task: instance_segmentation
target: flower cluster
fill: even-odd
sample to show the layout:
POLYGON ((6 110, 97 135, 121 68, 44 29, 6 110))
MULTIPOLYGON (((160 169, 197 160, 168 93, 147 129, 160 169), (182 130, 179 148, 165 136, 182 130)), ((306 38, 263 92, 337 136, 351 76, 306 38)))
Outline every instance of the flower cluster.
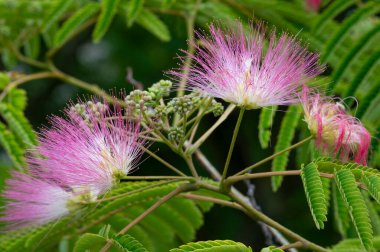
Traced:
POLYGON ((333 100, 332 98, 322 96, 318 93, 314 93, 305 87, 301 99, 305 115, 305 119, 312 134, 316 136, 316 144, 323 152, 332 153, 344 161, 351 159, 360 164, 366 164, 366 159, 370 145, 371 137, 369 133, 363 125, 355 118, 347 114, 342 104, 333 100))
POLYGON ((8 201, 5 207, 4 215, 0 220, 12 222, 12 226, 21 226, 46 223, 68 214, 71 210, 78 209, 81 204, 90 202, 96 199, 100 194, 104 193, 135 168, 142 153, 140 146, 146 143, 139 135, 140 131, 139 121, 133 121, 126 119, 126 115, 119 106, 111 107, 100 102, 89 101, 85 103, 80 103, 65 110, 65 118, 55 116, 51 118, 52 128, 42 130, 39 139, 40 144, 31 150, 27 159, 30 169, 30 175, 19 173, 13 173, 12 178, 8 179, 4 196, 8 201))
POLYGON ((185 71, 174 71, 168 72, 176 78, 183 77, 185 72, 189 73, 188 81, 190 90, 209 96, 222 99, 245 109, 252 109, 266 106, 295 104, 301 102, 305 112, 305 119, 311 132, 316 138, 317 146, 325 153, 329 153, 345 161, 351 159, 358 163, 365 164, 371 138, 369 133, 357 119, 347 114, 341 106, 333 102, 331 98, 324 97, 320 94, 310 92, 305 86, 307 82, 323 71, 324 67, 318 64, 318 55, 309 52, 300 45, 294 38, 284 34, 276 38, 274 30, 269 37, 265 37, 265 29, 262 23, 258 23, 257 27, 249 26, 248 33, 240 22, 236 22, 236 25, 225 30, 215 25, 210 26, 211 37, 198 33, 200 43, 196 46, 195 54, 187 53, 193 60, 194 64, 185 71))
MULTIPOLYGON (((317 54, 310 53, 299 44, 294 38, 284 34, 277 40, 274 30, 270 34, 268 47, 265 46, 265 29, 263 23, 258 23, 256 27, 251 26, 246 34, 242 23, 238 23, 225 31, 214 25, 210 26, 211 37, 197 33, 200 41, 195 54, 189 54, 195 64, 187 70, 189 74, 188 82, 192 91, 198 91, 205 95, 213 96, 247 109, 252 109, 267 106, 290 104, 296 102, 305 82, 319 74, 324 69, 317 64, 318 58, 317 54)), ((173 71, 169 72, 176 77, 183 77, 184 71, 173 71)))

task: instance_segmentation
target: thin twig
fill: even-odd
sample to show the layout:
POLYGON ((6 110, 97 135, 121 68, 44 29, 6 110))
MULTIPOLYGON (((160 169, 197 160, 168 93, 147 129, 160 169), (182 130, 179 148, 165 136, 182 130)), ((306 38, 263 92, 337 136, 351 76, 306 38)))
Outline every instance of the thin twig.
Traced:
POLYGON ((17 87, 18 86, 27 82, 40 79, 51 78, 58 78, 58 76, 56 73, 50 72, 40 72, 38 73, 27 75, 24 77, 22 77, 8 84, 0 95, 0 103, 12 89, 17 87))
POLYGON ((293 248, 301 248, 305 246, 304 243, 300 242, 302 241, 297 241, 299 242, 296 242, 284 245, 280 247, 279 248, 279 249, 286 250, 293 248))
POLYGON ((217 127, 225 121, 234 109, 236 106, 232 104, 230 104, 224 112, 219 118, 213 125, 210 129, 205 132, 193 145, 189 146, 189 147, 186 152, 189 154, 191 154, 199 148, 203 143, 213 132, 217 127))
POLYGON ((245 168, 239 172, 234 175, 234 176, 243 174, 253 169, 258 167, 267 162, 284 153, 298 147, 311 140, 315 137, 311 136, 309 136, 309 137, 305 139, 282 150, 254 164, 245 168))
POLYGON ((143 191, 157 187, 168 184, 180 181, 177 178, 176 180, 172 180, 164 181, 158 183, 134 190, 130 191, 126 193, 121 194, 105 198, 100 199, 95 201, 94 203, 99 203, 111 200, 113 200, 130 195, 138 193, 142 191, 143 191))
POLYGON ((126 81, 133 85, 133 87, 134 87, 140 90, 144 90, 144 86, 143 83, 140 82, 134 79, 133 74, 133 69, 131 67, 127 67, 126 70, 126 81))
MULTIPOLYGON (((177 92, 177 97, 183 96, 185 91, 185 89, 189 74, 189 69, 192 62, 192 58, 191 54, 193 54, 195 50, 195 46, 194 25, 196 16, 200 5, 202 1, 203 0, 197 0, 194 6, 191 10, 189 14, 190 15, 185 16, 187 31, 188 43, 188 47, 187 51, 188 53, 184 62, 184 64, 182 74, 182 78, 180 79, 179 86, 177 92)), ((173 125, 176 125, 179 119, 179 118, 178 114, 176 114, 173 121, 173 125)))
MULTIPOLYGON (((214 180, 219 181, 221 180, 221 175, 218 171, 207 158, 199 149, 197 149, 194 154, 198 160, 201 164, 214 180)), ((272 227, 267 225, 274 236, 275 236, 276 240, 280 242, 280 244, 285 244, 289 243, 288 241, 279 231, 272 227)), ((247 197, 241 193, 235 188, 231 186, 231 191, 236 194, 237 197, 240 197, 241 200, 246 202, 251 203, 247 197)), ((216 188, 217 192, 220 188, 216 188)))
POLYGON ((187 176, 186 174, 182 172, 178 169, 160 157, 148 149, 143 146, 140 146, 141 149, 157 160, 170 169, 176 173, 182 176, 187 176))
POLYGON ((235 203, 230 201, 218 199, 213 197, 199 195, 190 193, 188 193, 179 195, 181 197, 193 200, 197 200, 210 202, 221 205, 226 206, 240 210, 244 212, 245 212, 245 209, 238 204, 235 203))
POLYGON ((244 208, 245 208, 249 216, 254 219, 261 221, 267 224, 268 225, 273 227, 287 236, 295 240, 295 241, 299 241, 303 243, 305 248, 308 248, 314 251, 321 252, 328 252, 328 250, 306 239, 294 232, 287 228, 283 226, 279 223, 270 218, 261 212, 253 208, 250 204, 243 200, 239 197, 233 192, 230 192, 229 195, 235 202, 239 204, 244 208))

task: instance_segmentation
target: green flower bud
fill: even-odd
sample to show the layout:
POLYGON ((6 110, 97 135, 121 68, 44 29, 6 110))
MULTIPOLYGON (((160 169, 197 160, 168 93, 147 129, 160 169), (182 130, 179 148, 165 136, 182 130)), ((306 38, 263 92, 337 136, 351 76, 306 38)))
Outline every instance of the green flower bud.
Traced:
POLYGON ((175 128, 171 128, 168 133, 168 136, 169 140, 173 141, 178 142, 184 138, 185 134, 185 133, 182 128, 177 128, 177 127, 175 128))

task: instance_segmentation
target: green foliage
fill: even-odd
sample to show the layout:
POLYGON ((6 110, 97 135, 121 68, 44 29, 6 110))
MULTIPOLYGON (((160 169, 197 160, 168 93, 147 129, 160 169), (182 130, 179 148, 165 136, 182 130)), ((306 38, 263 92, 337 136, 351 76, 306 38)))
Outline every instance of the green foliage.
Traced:
POLYGON ((82 24, 91 18, 99 11, 99 7, 100 7, 98 3, 91 3, 84 6, 68 19, 65 22, 59 30, 55 33, 54 40, 54 46, 58 47, 62 45, 69 40, 71 36, 72 36, 77 32, 78 32, 82 24))
POLYGON ((314 163, 311 163, 306 166, 302 166, 301 171, 301 176, 303 183, 308 204, 310 208, 313 219, 318 229, 324 229, 324 222, 327 221, 327 203, 323 186, 317 167, 314 163))
POLYGON ((132 25, 136 19, 140 14, 143 8, 144 2, 144 0, 133 0, 131 1, 130 1, 128 6, 127 9, 126 18, 127 16, 127 24, 129 27, 132 26, 132 25))
MULTIPOLYGON (((75 233, 72 232, 80 226, 80 230, 89 232, 94 229, 99 230, 99 223, 109 223, 113 233, 117 233, 142 213, 160 198, 177 188, 182 183, 178 182, 164 183, 162 181, 152 182, 143 182, 132 182, 122 183, 104 196, 104 198, 118 196, 117 198, 88 206, 76 216, 70 216, 56 222, 37 227, 25 229, 1 235, 0 238, 0 250, 5 251, 30 250, 35 249, 49 248, 59 242, 60 238, 66 234, 72 234, 75 240, 75 233)), ((173 198, 161 206, 132 228, 128 233, 134 237, 145 247, 153 252, 165 252, 174 247, 180 245, 179 241, 185 243, 195 239, 196 230, 203 225, 203 213, 196 203, 190 200, 182 198, 173 198), (176 221, 172 221, 174 217, 176 221)), ((90 243, 86 237, 95 237, 99 242, 93 242, 94 247, 105 241, 93 234, 86 234, 77 245, 79 251, 90 243)), ((125 248, 124 242, 128 242, 128 239, 116 236, 112 236, 116 244, 121 244, 125 248)))
POLYGON ((42 26, 42 30, 45 32, 49 30, 53 25, 56 22, 65 14, 65 11, 67 11, 75 1, 73 0, 57 0, 51 7, 46 15, 42 26))
MULTIPOLYGON (((363 250, 361 243, 359 239, 345 239, 332 247, 331 251, 334 252, 362 252, 363 250)), ((376 236, 378 237, 374 237, 373 246, 376 251, 379 251, 380 249, 380 236, 376 236)))
MULTIPOLYGON (((281 124, 280 132, 277 137, 277 142, 275 148, 275 152, 278 152, 290 146, 295 134, 296 127, 300 118, 300 108, 296 106, 290 106, 285 115, 281 124)), ((274 158, 272 165, 272 171, 284 171, 288 162, 289 152, 286 152, 274 158)), ((282 176, 272 176, 272 188, 276 192, 281 185, 283 178, 282 176)))
POLYGON ((352 221, 355 227, 360 240, 363 245, 367 251, 370 251, 372 248, 373 233, 368 211, 362 196, 356 184, 355 178, 351 171, 347 169, 343 169, 335 172, 335 178, 338 188, 347 208, 349 209, 349 213, 352 221))
POLYGON ((170 33, 168 28, 155 14, 150 11, 143 9, 136 19, 136 22, 154 35, 162 41, 166 42, 170 40, 171 38, 170 33))
POLYGON ((380 90, 380 80, 378 80, 371 88, 363 98, 357 111, 356 115, 358 118, 362 118, 369 107, 375 104, 376 100, 375 100, 379 95, 378 90, 380 90))
MULTIPOLYGON (((112 241, 112 245, 108 251, 115 252, 149 252, 143 246, 143 245, 130 235, 126 234, 128 235, 123 235, 114 237, 110 239, 112 241)), ((104 237, 96 234, 86 233, 80 237, 76 243, 73 251, 76 252, 99 251, 104 247, 109 240, 104 237)))
POLYGON ((95 42, 99 42, 102 37, 104 36, 108 29, 117 11, 117 10, 120 0, 102 0, 101 5, 101 13, 94 30, 92 35, 94 43, 95 42))
POLYGON ((363 174, 367 175, 371 175, 380 176, 380 171, 367 166, 365 166, 355 163, 342 163, 341 161, 329 158, 318 158, 314 160, 313 159, 313 163, 317 164, 319 172, 323 172, 332 174, 336 171, 334 170, 349 169, 354 174, 355 178, 359 181, 362 177, 363 174))
POLYGON ((258 127, 259 131, 259 140, 262 148, 266 149, 268 146, 269 140, 270 140, 272 124, 275 113, 277 109, 277 106, 273 106, 272 109, 263 108, 261 111, 259 121, 258 127))
POLYGON ((363 190, 361 191, 364 201, 365 199, 366 207, 367 207, 371 222, 374 233, 374 235, 380 235, 380 218, 379 213, 378 213, 376 208, 377 202, 371 201, 369 194, 363 190))
POLYGON ((336 184, 334 183, 332 186, 332 194, 333 208, 334 220, 335 226, 336 228, 343 238, 347 237, 347 232, 349 228, 350 224, 350 217, 347 209, 341 195, 340 194, 336 184))
POLYGON ((327 61, 335 48, 340 45, 340 44, 344 37, 353 26, 359 20, 367 15, 369 16, 374 14, 379 11, 378 7, 379 7, 376 3, 372 2, 370 2, 364 6, 354 13, 354 14, 347 18, 339 29, 339 31, 333 35, 326 46, 323 54, 321 59, 323 63, 324 62, 327 61))
POLYGON ((11 104, 0 104, 0 112, 1 116, 5 119, 8 124, 9 127, 19 140, 19 143, 26 147, 29 147, 36 144, 36 136, 32 128, 27 119, 23 114, 22 112, 14 108, 11 104))
POLYGON ((14 134, 6 128, 8 127, 2 123, 0 123, 0 142, 10 158, 17 169, 22 170, 25 164, 24 155, 24 151, 22 147, 20 147, 18 143, 14 134))
POLYGON ((326 205, 327 209, 329 209, 331 196, 331 179, 325 177, 321 177, 322 186, 323 188, 324 194, 326 201, 326 205))
POLYGON ((24 43, 24 47, 26 56, 31 57, 29 58, 35 59, 39 57, 41 46, 40 37, 38 36, 34 36, 32 37, 24 43))
POLYGON ((194 251, 211 252, 217 251, 224 252, 250 252, 253 250, 249 247, 246 247, 245 245, 241 243, 228 240, 216 240, 214 241, 202 241, 193 243, 189 243, 185 245, 180 246, 179 248, 171 249, 170 252, 190 252, 194 251))
POLYGON ((380 204, 380 177, 375 175, 366 175, 364 174, 362 178, 362 181, 365 185, 372 197, 380 204))
POLYGON ((26 91, 22 89, 15 88, 11 90, 10 90, 7 95, 4 99, 4 102, 7 103, 15 109, 19 111, 24 111, 26 107, 27 103, 27 98, 26 91))
POLYGON ((284 252, 282 249, 278 248, 277 248, 274 246, 270 246, 265 248, 264 248, 259 251, 262 252, 284 252))
POLYGON ((354 95, 357 89, 365 78, 365 77, 371 70, 373 66, 374 68, 376 64, 379 60, 380 56, 380 50, 378 50, 369 57, 368 58, 363 64, 360 69, 356 74, 353 80, 351 81, 346 90, 345 95, 346 96, 354 95))

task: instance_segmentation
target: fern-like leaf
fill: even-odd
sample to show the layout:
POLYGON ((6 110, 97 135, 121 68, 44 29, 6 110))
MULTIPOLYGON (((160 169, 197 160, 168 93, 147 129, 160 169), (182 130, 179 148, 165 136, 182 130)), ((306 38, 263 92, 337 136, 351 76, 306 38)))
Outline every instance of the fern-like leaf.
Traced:
POLYGON ((74 2, 74 0, 58 0, 51 6, 49 11, 48 11, 46 16, 45 16, 43 24, 42 29, 44 32, 48 31, 53 25, 56 21, 58 21, 60 17, 64 14, 66 10, 70 8, 70 7, 74 2))
MULTIPOLYGON (((278 152, 290 146, 291 143, 294 137, 296 127, 300 118, 300 108, 296 106, 290 106, 285 116, 282 121, 280 131, 277 138, 277 142, 275 148, 275 152, 278 152)), ((281 171, 285 170, 288 160, 289 152, 280 155, 274 158, 272 165, 272 171, 281 171)), ((281 185, 283 178, 282 176, 272 176, 272 188, 276 192, 281 185)))
POLYGON ((4 99, 4 102, 9 104, 15 109, 20 111, 24 111, 26 107, 27 103, 27 98, 26 91, 22 89, 16 88, 13 89, 9 91, 7 95, 4 99))
POLYGON ((322 182, 317 167, 314 163, 311 163, 306 166, 302 166, 301 171, 301 176, 303 183, 306 196, 311 213, 314 221, 318 229, 324 229, 324 222, 327 221, 327 205, 324 191, 322 182))
POLYGON ((366 204, 370 218, 374 233, 374 235, 380 235, 380 217, 376 209, 376 208, 375 204, 377 204, 377 202, 371 200, 370 196, 366 191, 362 190, 361 193, 362 191, 363 198, 366 204))
POLYGON ((140 13, 136 19, 136 22, 154 35, 162 41, 166 42, 170 40, 171 39, 170 32, 168 28, 165 23, 164 23, 152 12, 145 9, 142 9, 140 13))
POLYGON ((170 252, 197 252, 195 251, 204 252, 211 252, 215 251, 226 252, 252 252, 252 248, 248 247, 241 243, 232 241, 230 240, 217 240, 213 241, 202 241, 193 243, 189 243, 181 246, 179 248, 171 249, 170 252))
POLYGON ((128 3, 126 15, 127 17, 127 23, 128 27, 131 27, 134 22, 141 12, 143 8, 144 2, 144 0, 133 0, 128 3))
POLYGON ((333 206, 334 220, 335 226, 337 230, 341 235, 344 239, 347 235, 347 230, 349 229, 350 223, 350 217, 347 209, 341 195, 340 194, 336 184, 332 184, 332 198, 333 206))
POLYGON ((16 138, 12 132, 7 129, 6 125, 0 122, 0 143, 3 147, 12 161, 15 166, 20 170, 22 170, 24 165, 25 165, 24 154, 24 150, 17 142, 16 138))
POLYGON ((340 193, 349 211, 350 216, 353 223, 357 232, 359 238, 362 244, 368 252, 372 249, 373 233, 368 211, 366 207, 365 203, 359 190, 357 187, 355 178, 351 171, 347 169, 342 169, 335 173, 336 177, 335 178, 340 193))
POLYGON ((77 30, 83 23, 92 17, 98 12, 99 8, 100 7, 98 3, 89 3, 79 10, 67 20, 65 22, 55 35, 54 38, 54 44, 57 48, 58 47, 65 43, 77 30))
POLYGON ((262 148, 266 149, 268 147, 269 139, 270 141, 272 123, 275 113, 277 106, 273 106, 272 109, 268 109, 264 108, 261 111, 260 115, 258 128, 259 130, 259 140, 262 148))
POLYGON ((363 7, 356 10, 355 13, 345 20, 342 26, 340 26, 339 31, 335 33, 331 39, 329 40, 324 52, 321 57, 321 62, 326 62, 336 47, 340 45, 343 39, 348 32, 358 20, 361 20, 361 18, 375 14, 379 9, 379 5, 373 2, 369 2, 364 6, 363 7))
POLYGON ((101 13, 94 30, 92 36, 93 40, 95 43, 100 41, 107 31, 116 13, 120 0, 104 0, 102 1, 101 2, 101 13))
POLYGON ((9 127, 14 133, 17 136, 21 143, 23 143, 25 147, 29 147, 36 144, 37 143, 36 136, 36 135, 27 119, 21 111, 19 111, 9 104, 0 104, 0 113, 4 119, 5 119, 8 124, 9 127))
POLYGON ((321 177, 322 184, 325 197, 326 201, 326 204, 327 210, 329 209, 331 196, 331 179, 323 177, 321 177))
POLYGON ((362 178, 362 182, 364 183, 372 197, 380 204, 380 177, 373 175, 366 175, 364 174, 362 178))
POLYGON ((370 73, 372 68, 376 67, 376 62, 378 62, 380 57, 380 50, 377 50, 377 51, 371 54, 366 61, 361 67, 360 69, 356 74, 353 80, 351 81, 349 86, 348 86, 344 95, 346 96, 350 96, 355 94, 355 92, 365 78, 366 75, 370 73))
MULTIPOLYGON (((331 252, 362 252, 363 250, 361 243, 359 239, 345 239, 332 247, 331 252)), ((373 242, 375 251, 379 251, 380 249, 380 236, 376 236, 378 237, 375 237, 373 242)))
POLYGON ((356 113, 356 117, 361 118, 364 116, 367 110, 375 101, 379 94, 378 90, 380 90, 380 78, 375 84, 371 86, 370 90, 368 90, 367 94, 361 99, 360 106, 358 106, 358 109, 356 113))

